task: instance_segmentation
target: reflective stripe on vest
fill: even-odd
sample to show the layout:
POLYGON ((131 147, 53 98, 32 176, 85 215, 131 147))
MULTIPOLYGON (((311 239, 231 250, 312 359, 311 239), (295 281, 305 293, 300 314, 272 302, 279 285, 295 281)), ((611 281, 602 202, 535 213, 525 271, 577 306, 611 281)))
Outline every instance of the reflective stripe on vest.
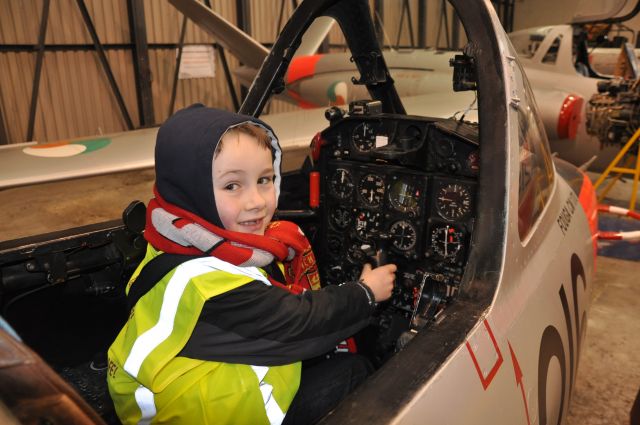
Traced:
MULTIPOLYGON (((137 337, 122 368, 136 379, 143 363, 150 353, 171 335, 179 302, 190 280, 195 277, 203 274, 218 271, 239 275, 243 275, 270 285, 268 278, 261 273, 257 267, 240 267, 214 257, 205 257, 186 261, 176 268, 164 291, 158 322, 145 332, 137 337)), ((136 401, 142 413, 141 423, 149 423, 156 413, 152 392, 142 385, 136 392, 136 401), (140 399, 137 395, 140 390, 140 399), (151 414, 150 418, 146 414, 151 414)), ((258 379, 262 386, 262 379, 258 379)))
POLYGON ((267 416, 271 425, 279 425, 283 422, 285 415, 273 396, 273 388, 269 383, 264 382, 264 378, 269 371, 269 367, 263 366, 251 366, 257 376, 259 384, 259 388, 261 392, 267 416))
POLYGON ((148 425, 156 414, 156 409, 154 399, 154 395, 152 391, 141 385, 135 392, 135 398, 138 405, 141 411, 141 417, 138 423, 140 425, 148 425))

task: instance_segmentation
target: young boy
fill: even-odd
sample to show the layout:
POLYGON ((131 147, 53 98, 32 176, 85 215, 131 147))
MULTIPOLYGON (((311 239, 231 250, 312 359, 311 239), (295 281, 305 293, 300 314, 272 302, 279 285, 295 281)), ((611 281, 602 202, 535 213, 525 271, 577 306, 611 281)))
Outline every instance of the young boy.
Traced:
MULTIPOLYGON (((109 350, 108 386, 118 415, 123 423, 247 424, 282 423, 300 384, 301 361, 327 352, 339 342, 365 326, 376 302, 390 298, 396 266, 388 265, 374 269, 364 266, 360 281, 302 292, 300 285, 310 288, 317 282, 308 266, 310 250, 308 243, 297 226, 287 222, 271 222, 279 194, 281 150, 272 130, 263 122, 254 118, 194 105, 178 112, 164 123, 158 132, 155 157, 156 176, 155 197, 148 205, 145 237, 149 243, 146 256, 128 284, 129 298, 149 275, 160 257, 184 255, 184 261, 172 270, 153 279, 152 287, 135 302, 128 321, 109 350), (302 279, 310 275, 310 282, 305 285, 302 279), (283 274, 282 262, 288 264, 283 274)), ((287 422, 303 421, 303 406, 287 417, 287 422)))

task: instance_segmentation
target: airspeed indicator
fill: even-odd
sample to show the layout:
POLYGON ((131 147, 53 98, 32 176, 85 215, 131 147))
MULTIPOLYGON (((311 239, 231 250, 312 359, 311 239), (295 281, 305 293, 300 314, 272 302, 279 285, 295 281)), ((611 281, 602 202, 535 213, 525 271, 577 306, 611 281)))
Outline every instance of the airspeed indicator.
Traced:
POLYGON ((471 194, 468 188, 464 185, 455 183, 445 185, 439 189, 436 195, 436 209, 439 215, 450 221, 462 219, 470 213, 471 209, 471 194))

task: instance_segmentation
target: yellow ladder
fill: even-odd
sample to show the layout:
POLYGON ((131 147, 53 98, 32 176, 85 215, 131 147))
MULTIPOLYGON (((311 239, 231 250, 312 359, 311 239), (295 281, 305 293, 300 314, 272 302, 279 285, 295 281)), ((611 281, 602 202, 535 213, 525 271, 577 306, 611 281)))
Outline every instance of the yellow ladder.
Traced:
POLYGON ((596 191, 610 173, 613 172, 617 173, 598 196, 598 201, 601 202, 610 190, 620 178, 624 174, 633 174, 633 181, 629 208, 630 212, 635 210, 636 199, 638 184, 640 177, 640 142, 636 154, 635 168, 628 168, 633 161, 633 157, 628 157, 625 162, 624 166, 619 167, 618 164, 624 156, 640 138, 640 128, 638 128, 633 135, 616 156, 597 180, 593 186, 596 191))

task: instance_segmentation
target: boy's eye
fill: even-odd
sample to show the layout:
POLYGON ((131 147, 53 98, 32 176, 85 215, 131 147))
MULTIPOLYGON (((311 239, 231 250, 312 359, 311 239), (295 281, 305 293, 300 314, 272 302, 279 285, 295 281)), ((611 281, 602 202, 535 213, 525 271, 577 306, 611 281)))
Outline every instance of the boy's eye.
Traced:
POLYGON ((266 177, 261 177, 258 181, 259 184, 268 184, 274 181, 275 177, 276 176, 264 176, 266 177))
POLYGON ((224 186, 224 190, 232 191, 237 189, 240 186, 236 183, 230 183, 224 186))

